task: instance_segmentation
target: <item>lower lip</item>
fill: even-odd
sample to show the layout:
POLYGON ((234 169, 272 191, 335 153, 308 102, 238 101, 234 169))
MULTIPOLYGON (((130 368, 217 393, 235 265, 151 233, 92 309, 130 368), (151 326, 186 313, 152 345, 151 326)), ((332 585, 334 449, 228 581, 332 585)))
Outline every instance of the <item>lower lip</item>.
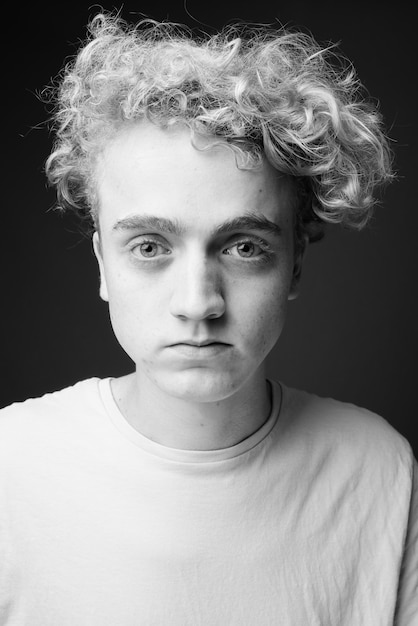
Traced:
POLYGON ((207 345, 202 346, 198 346, 189 344, 176 344, 170 347, 170 349, 181 355, 189 358, 202 359, 214 357, 221 355, 231 347, 229 344, 219 343, 212 343, 207 345))

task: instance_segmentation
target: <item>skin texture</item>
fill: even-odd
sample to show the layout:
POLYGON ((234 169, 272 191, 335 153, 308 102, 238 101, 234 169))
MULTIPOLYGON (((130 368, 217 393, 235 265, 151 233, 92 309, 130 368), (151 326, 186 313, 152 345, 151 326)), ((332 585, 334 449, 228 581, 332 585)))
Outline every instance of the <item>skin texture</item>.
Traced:
POLYGON ((92 237, 101 277, 100 296, 109 303, 110 317, 116 337, 136 366, 133 375, 112 381, 113 394, 122 412, 134 428, 161 444, 184 449, 216 449, 233 445, 255 432, 268 417, 271 406, 263 363, 280 335, 285 319, 288 300, 295 296, 301 259, 294 256, 293 233, 295 196, 291 180, 278 174, 266 161, 257 171, 237 169, 234 152, 225 145, 214 145, 203 151, 193 147, 189 130, 179 125, 163 130, 147 122, 126 125, 106 147, 96 164, 99 202, 99 231, 92 237), (262 225, 249 221, 249 217, 274 223, 279 229, 266 231, 262 225))

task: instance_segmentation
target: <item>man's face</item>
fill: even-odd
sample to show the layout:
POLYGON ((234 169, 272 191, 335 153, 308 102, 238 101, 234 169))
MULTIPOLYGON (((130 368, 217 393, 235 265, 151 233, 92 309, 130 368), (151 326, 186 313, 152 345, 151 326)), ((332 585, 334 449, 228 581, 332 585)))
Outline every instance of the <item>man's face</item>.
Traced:
POLYGON ((100 234, 93 236, 101 274, 101 297, 109 302, 111 321, 118 341, 134 362, 141 385, 150 384, 167 394, 190 401, 211 402, 229 398, 246 383, 264 379, 264 360, 279 338, 284 323, 287 302, 294 294, 293 275, 294 271, 293 222, 294 191, 290 180, 280 175, 266 162, 257 170, 237 169, 234 152, 223 145, 200 151, 193 147, 189 130, 178 126, 167 131, 143 122, 125 127, 106 148, 97 166, 100 234))

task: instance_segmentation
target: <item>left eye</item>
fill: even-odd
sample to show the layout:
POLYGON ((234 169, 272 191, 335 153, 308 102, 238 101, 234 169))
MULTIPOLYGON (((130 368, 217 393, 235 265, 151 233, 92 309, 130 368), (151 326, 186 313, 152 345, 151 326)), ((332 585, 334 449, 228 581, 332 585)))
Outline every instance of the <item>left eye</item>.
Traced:
POLYGON ((132 248, 132 252, 136 255, 145 258, 153 258, 161 254, 168 254, 169 250, 156 241, 150 241, 145 241, 138 244, 132 248))
POLYGON ((237 243, 230 247, 224 250, 223 253, 227 255, 237 256, 243 258, 250 258, 256 256, 258 256, 264 252, 260 245, 250 241, 243 241, 237 243))

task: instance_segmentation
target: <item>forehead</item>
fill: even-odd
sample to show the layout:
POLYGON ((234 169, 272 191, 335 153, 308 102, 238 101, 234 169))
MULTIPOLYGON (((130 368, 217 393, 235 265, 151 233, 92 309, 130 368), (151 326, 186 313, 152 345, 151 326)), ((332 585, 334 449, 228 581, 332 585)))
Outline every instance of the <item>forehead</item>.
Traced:
POLYGON ((101 228, 111 228, 119 220, 136 215, 150 215, 176 220, 187 228, 205 230, 215 228, 218 223, 249 213, 258 214, 281 225, 292 224, 296 195, 295 184, 290 178, 280 174, 265 160, 257 168, 241 169, 237 166, 236 152, 223 142, 219 144, 213 140, 202 149, 193 144, 190 129, 177 125, 168 129, 162 129, 148 122, 141 122, 125 126, 103 150, 97 164, 96 175, 99 204, 99 221, 101 228))

